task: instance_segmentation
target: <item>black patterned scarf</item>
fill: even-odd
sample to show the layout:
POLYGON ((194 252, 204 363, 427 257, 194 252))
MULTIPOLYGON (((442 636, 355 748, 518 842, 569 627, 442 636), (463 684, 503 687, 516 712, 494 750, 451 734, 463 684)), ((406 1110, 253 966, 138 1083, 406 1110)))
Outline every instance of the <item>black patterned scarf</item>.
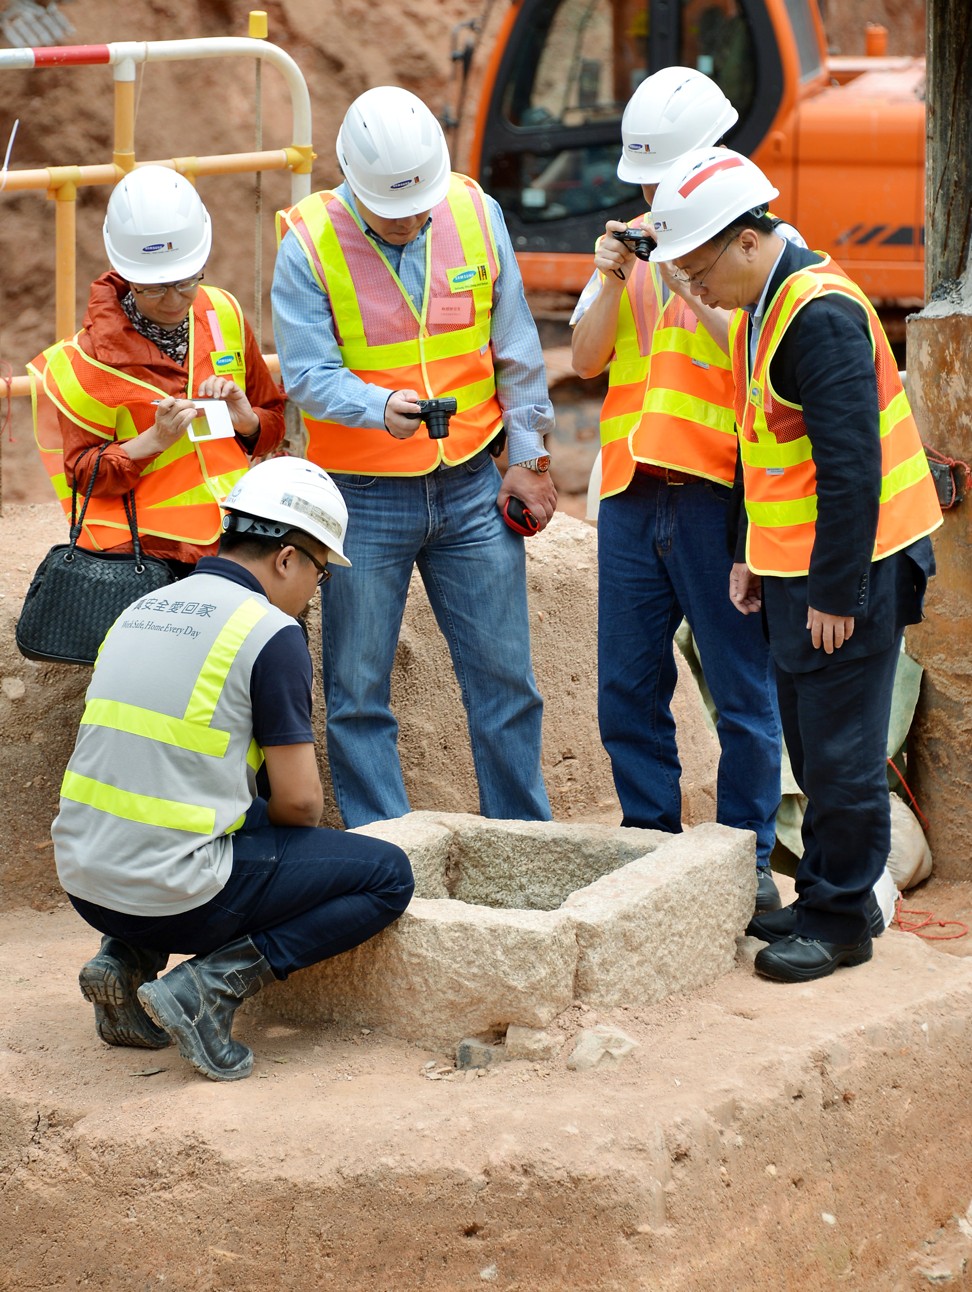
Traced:
POLYGON ((134 294, 130 290, 120 301, 121 308, 134 327, 141 335, 155 344, 163 354, 184 366, 188 354, 189 338, 189 316, 174 328, 164 327, 147 319, 139 312, 134 294))

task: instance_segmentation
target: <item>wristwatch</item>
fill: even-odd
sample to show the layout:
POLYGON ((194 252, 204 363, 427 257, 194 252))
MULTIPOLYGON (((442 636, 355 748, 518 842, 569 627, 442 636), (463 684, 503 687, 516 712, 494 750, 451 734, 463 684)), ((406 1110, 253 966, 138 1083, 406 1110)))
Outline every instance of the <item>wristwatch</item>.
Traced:
POLYGON ((536 473, 541 474, 545 473, 549 470, 551 459, 549 455, 543 453, 543 455, 514 464, 517 466, 524 467, 536 473))

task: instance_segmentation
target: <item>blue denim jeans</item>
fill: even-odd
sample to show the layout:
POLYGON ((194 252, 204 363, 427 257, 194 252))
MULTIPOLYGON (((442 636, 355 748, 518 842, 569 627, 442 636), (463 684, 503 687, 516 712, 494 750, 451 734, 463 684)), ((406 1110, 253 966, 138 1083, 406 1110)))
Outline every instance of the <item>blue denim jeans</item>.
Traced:
POLYGON ((717 730, 721 750, 717 778, 717 821, 757 833, 757 864, 767 866, 775 838, 775 817, 780 799, 781 740, 774 672, 759 615, 742 616, 728 599, 730 563, 725 535, 729 488, 698 480, 678 486, 639 472, 624 492, 601 501, 598 517, 599 588, 598 599, 599 724, 623 812, 623 825, 681 831, 680 765, 671 702, 677 678, 673 637, 684 616, 697 641, 703 672, 718 713, 717 730))
POLYGON ((72 904, 85 921, 102 933, 135 945, 165 953, 205 955, 247 935, 267 959, 277 978, 357 946, 393 922, 406 908, 413 892, 413 877, 407 855, 394 844, 367 836, 320 828, 274 827, 268 821, 265 802, 257 798, 249 810, 243 828, 233 836, 233 870, 224 888, 205 904, 177 915, 152 917, 124 914, 72 897, 72 904))
POLYGON ((335 476, 350 513, 344 549, 353 568, 336 568, 323 590, 323 675, 327 714, 327 747, 336 802, 346 827, 402 815, 410 810, 397 747, 398 724, 390 708, 391 674, 412 571, 417 565, 440 630, 446 638, 466 711, 482 815, 502 819, 550 819, 550 809, 540 767, 542 703, 531 664, 523 539, 505 525, 495 504, 501 475, 485 450, 463 464, 416 477, 335 476))

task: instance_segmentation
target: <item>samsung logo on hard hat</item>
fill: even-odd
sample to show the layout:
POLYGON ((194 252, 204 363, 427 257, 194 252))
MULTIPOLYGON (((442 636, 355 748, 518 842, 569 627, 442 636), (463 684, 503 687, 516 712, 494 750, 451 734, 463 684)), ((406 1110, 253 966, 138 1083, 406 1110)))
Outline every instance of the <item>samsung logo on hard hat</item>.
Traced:
POLYGON ((421 177, 417 176, 412 179, 404 179, 389 186, 392 191, 406 187, 419 182, 421 177))
POLYGON ((145 254, 168 250, 172 250, 172 242, 159 242, 161 243, 151 244, 143 247, 141 251, 145 254))

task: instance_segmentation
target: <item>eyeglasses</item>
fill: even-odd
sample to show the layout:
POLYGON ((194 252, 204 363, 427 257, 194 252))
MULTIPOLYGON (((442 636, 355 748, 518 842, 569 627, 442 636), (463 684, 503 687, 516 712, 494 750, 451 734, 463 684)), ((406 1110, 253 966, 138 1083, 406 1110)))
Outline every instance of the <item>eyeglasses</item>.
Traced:
POLYGON ((196 276, 178 282, 142 287, 129 283, 129 287, 134 294, 152 300, 162 299, 169 291, 173 290, 183 296, 191 296, 204 278, 204 274, 200 273, 196 276))
POLYGON ((732 237, 722 248, 714 260, 700 273, 690 274, 674 265, 670 266, 670 273, 677 282, 693 285, 696 289, 701 289, 706 279, 727 249, 736 240, 737 234, 732 237))
POLYGON ((311 561, 318 571, 317 586, 320 587, 330 579, 332 571, 325 565, 319 562, 315 556, 305 548, 298 544, 294 543, 288 544, 280 544, 280 547, 291 546, 300 552, 311 561))

